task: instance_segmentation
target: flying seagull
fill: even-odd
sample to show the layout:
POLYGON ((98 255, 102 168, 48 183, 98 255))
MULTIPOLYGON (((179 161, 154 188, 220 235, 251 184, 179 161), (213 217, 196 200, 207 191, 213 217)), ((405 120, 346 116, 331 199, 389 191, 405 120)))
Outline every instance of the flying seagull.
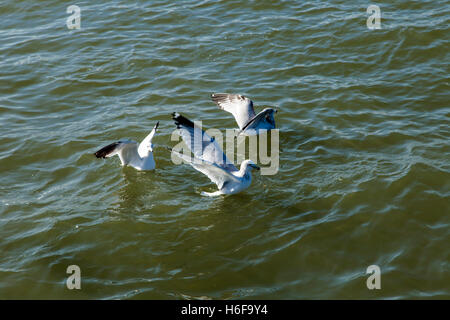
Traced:
POLYGON ((223 194, 235 194, 245 189, 250 186, 252 177, 251 172, 252 169, 260 169, 252 160, 246 160, 242 162, 239 170, 229 161, 215 140, 198 127, 194 127, 194 123, 178 113, 173 113, 172 116, 183 140, 194 154, 194 157, 188 156, 175 151, 171 151, 176 155, 187 162, 197 170, 208 176, 209 179, 216 184, 219 190, 211 193, 202 192, 202 195, 213 196, 217 196, 223 194))
POLYGON ((258 134, 260 129, 270 130, 275 128, 275 123, 274 114, 277 110, 270 108, 266 108, 256 115, 254 111, 252 100, 242 95, 223 93, 213 93, 211 96, 212 100, 218 105, 220 109, 230 112, 234 117, 240 129, 240 134, 251 135, 258 134))
POLYGON ((108 158, 117 155, 119 156, 122 166, 128 165, 138 170, 153 170, 155 167, 155 162, 153 156, 153 144, 151 143, 153 136, 154 136, 159 125, 159 120, 152 130, 144 139, 140 144, 131 140, 121 140, 108 145, 97 151, 94 155, 98 158, 108 158))

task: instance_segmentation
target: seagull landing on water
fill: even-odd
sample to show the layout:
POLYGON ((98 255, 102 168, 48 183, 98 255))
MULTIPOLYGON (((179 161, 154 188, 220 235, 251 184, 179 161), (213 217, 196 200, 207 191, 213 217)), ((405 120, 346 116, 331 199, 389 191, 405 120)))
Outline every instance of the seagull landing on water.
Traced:
POLYGON ((268 130, 275 129, 275 123, 274 114, 277 110, 270 108, 266 108, 256 115, 255 114, 252 100, 242 95, 223 93, 215 93, 211 95, 212 100, 219 106, 219 108, 228 112, 232 113, 238 125, 240 130, 239 134, 250 135, 258 134, 260 129, 268 130))
POLYGON ((119 156, 122 166, 128 165, 138 170, 153 170, 155 167, 155 162, 153 156, 153 146, 151 142, 153 137, 154 136, 159 125, 159 120, 152 130, 143 141, 139 145, 137 142, 130 140, 122 140, 105 146, 94 154, 97 158, 108 158, 117 155, 119 156))
POLYGON ((228 160, 216 141, 198 127, 194 128, 194 123, 178 113, 173 113, 172 117, 179 131, 182 138, 189 148, 194 154, 194 158, 174 151, 171 151, 176 155, 187 162, 193 167, 207 176, 210 180, 216 184, 219 190, 211 193, 202 192, 202 195, 212 196, 216 196, 224 194, 235 194, 249 187, 252 179, 251 170, 255 169, 259 170, 260 168, 250 160, 243 161, 239 170, 231 163, 228 160), (194 131, 196 136, 194 138, 194 131))

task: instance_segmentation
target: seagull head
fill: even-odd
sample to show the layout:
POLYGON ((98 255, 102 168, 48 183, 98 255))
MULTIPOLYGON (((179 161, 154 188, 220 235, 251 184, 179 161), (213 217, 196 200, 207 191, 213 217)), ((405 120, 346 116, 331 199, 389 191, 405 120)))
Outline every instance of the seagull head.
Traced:
POLYGON ((275 121, 274 116, 276 112, 277 114, 277 109, 270 108, 266 108, 262 111, 264 112, 265 110, 266 114, 266 117, 265 115, 267 122, 268 122, 272 125, 275 126, 275 121))
POLYGON ((257 165, 251 160, 246 160, 242 162, 241 167, 241 171, 246 172, 247 172, 253 169, 260 170, 260 167, 257 165))

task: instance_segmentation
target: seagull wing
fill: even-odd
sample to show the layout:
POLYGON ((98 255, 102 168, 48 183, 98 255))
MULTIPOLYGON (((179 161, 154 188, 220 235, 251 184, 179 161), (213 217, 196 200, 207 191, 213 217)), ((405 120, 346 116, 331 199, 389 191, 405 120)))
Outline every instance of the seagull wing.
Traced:
POLYGON ((159 125, 159 121, 158 121, 152 130, 143 140, 139 145, 138 150, 138 152, 141 158, 145 157, 147 154, 147 150, 148 150, 152 151, 153 147, 151 142, 154 136, 159 125))
POLYGON ((219 108, 228 112, 232 113, 240 129, 242 129, 255 115, 253 107, 253 102, 248 98, 242 95, 235 94, 221 93, 215 93, 211 95, 212 100, 219 106, 219 108))
POLYGON ((240 182, 238 178, 222 167, 216 164, 217 163, 212 163, 208 161, 202 160, 196 160, 191 157, 187 156, 175 151, 171 151, 176 155, 188 163, 197 170, 206 175, 212 182, 216 184, 219 190, 223 187, 226 182, 232 181, 236 182, 240 182))
POLYGON ((271 129, 275 129, 275 121, 273 116, 273 112, 274 110, 270 108, 266 108, 257 115, 250 120, 241 130, 241 132, 254 129, 255 130, 261 129, 265 129, 269 130, 271 129))
POLYGON ((194 125, 194 123, 185 117, 177 113, 173 113, 172 116, 183 140, 194 154, 196 158, 202 160, 213 163, 227 171, 239 171, 228 159, 216 141, 198 127, 194 125))
POLYGON ((138 156, 137 151, 137 146, 138 146, 137 142, 129 140, 123 140, 121 141, 115 142, 104 147, 97 151, 94 155, 98 158, 108 158, 113 156, 118 155, 121 161, 122 165, 128 164, 129 163, 138 156))

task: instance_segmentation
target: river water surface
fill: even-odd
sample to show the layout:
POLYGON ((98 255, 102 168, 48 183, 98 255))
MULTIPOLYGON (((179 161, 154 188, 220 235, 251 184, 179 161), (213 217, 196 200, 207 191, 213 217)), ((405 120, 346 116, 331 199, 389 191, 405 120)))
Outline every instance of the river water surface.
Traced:
POLYGON ((449 4, 445 1, 400 1, 380 3, 381 29, 371 30, 366 25, 368 1, 76 1, 0 1, 0 298, 51 299, 211 299, 359 299, 450 298, 450 241, 449 52, 449 4), (199 192, 215 190, 208 178, 187 165, 173 165, 167 146, 175 146, 171 138, 174 127, 170 114, 176 110, 194 120, 202 120, 205 127, 223 130, 237 127, 231 115, 219 109, 210 99, 211 92, 243 93, 253 99, 258 111, 267 106, 278 108, 276 119, 280 134, 280 165, 277 175, 255 175, 251 187, 236 196, 205 198, 199 192), (99 160, 92 155, 98 148, 122 138, 143 139, 157 121, 161 127, 154 140, 156 171, 143 172, 121 167, 118 159, 99 160), (66 284, 68 265, 78 265, 81 270, 81 290, 68 290, 66 284), (68 30, 66 8, 73 3, 81 8, 81 29, 68 30), (369 265, 379 265, 381 272, 381 290, 369 290, 366 285, 369 265))

